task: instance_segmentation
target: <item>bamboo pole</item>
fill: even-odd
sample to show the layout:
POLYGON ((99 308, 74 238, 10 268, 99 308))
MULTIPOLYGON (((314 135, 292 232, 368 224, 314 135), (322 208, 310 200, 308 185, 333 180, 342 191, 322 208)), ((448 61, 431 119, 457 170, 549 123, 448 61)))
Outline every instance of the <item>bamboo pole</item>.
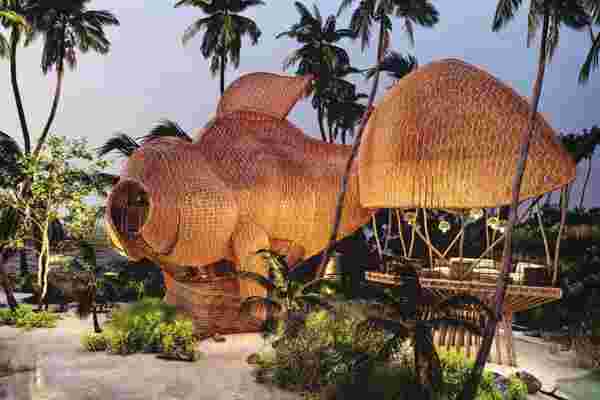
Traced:
POLYGON ((422 209, 423 212, 423 216, 425 232, 425 237, 427 238, 428 250, 430 265, 432 269, 433 267, 433 257, 432 246, 430 239, 428 223, 427 212, 425 208, 422 209))
POLYGON ((399 234, 400 242, 401 240, 401 245, 403 252, 404 258, 408 257, 407 249, 406 244, 404 237, 403 230, 403 226, 402 226, 400 213, 398 209, 395 209, 395 213, 396 215, 399 234))

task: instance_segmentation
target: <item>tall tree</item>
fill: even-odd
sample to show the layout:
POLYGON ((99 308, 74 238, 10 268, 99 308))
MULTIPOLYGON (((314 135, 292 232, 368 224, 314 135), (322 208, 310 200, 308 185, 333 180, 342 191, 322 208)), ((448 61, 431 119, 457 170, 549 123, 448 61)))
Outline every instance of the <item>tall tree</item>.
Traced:
POLYGON ((301 2, 296 1, 294 5, 300 16, 300 21, 291 26, 289 30, 278 34, 275 38, 287 37, 295 40, 302 46, 295 50, 284 60, 283 69, 286 70, 298 63, 296 75, 313 75, 315 79, 313 89, 312 105, 317 111, 317 116, 322 140, 332 142, 333 138, 332 132, 327 133, 325 127, 325 121, 327 114, 327 100, 326 92, 335 90, 333 79, 337 78, 341 79, 345 75, 353 70, 350 66, 350 59, 346 50, 336 44, 345 38, 351 38, 355 35, 351 29, 337 29, 336 17, 332 14, 325 21, 322 17, 319 9, 315 3, 312 12, 301 2))
POLYGON ((31 139, 27 124, 22 98, 18 84, 17 69, 17 49, 22 40, 25 36, 25 44, 30 43, 35 36, 35 29, 29 29, 29 25, 23 22, 27 19, 27 0, 0 0, 0 8, 4 13, 0 18, 0 22, 4 28, 10 28, 10 39, 3 46, 0 39, 0 48, 8 46, 8 54, 10 61, 10 70, 11 84, 21 127, 24 146, 24 151, 28 154, 31 150, 31 139))
POLYGON ((239 14, 254 6, 265 5, 264 1, 259 0, 180 0, 175 4, 176 8, 182 6, 191 6, 199 8, 207 17, 200 18, 187 28, 183 36, 184 45, 200 31, 205 30, 201 46, 201 51, 204 58, 211 58, 210 70, 213 76, 220 71, 220 90, 222 95, 225 90, 225 68, 231 62, 237 70, 239 66, 242 38, 246 36, 251 40, 252 45, 256 45, 261 35, 261 31, 253 20, 239 14))
MULTIPOLYGON (((503 306, 508 279, 512 263, 512 232, 517 219, 517 211, 519 203, 519 196, 527 159, 531 138, 536 127, 537 113, 545 71, 546 64, 550 61, 558 44, 560 28, 563 24, 576 29, 581 29, 589 24, 589 19, 580 1, 544 0, 531 0, 529 12, 528 43, 530 45, 541 24, 541 38, 537 74, 533 89, 531 109, 527 127, 521 139, 520 151, 512 186, 512 199, 509 212, 508 224, 506 228, 503 253, 502 271, 498 280, 494 301, 494 317, 487 323, 482 343, 468 381, 465 385, 459 399, 468 400, 474 399, 485 364, 489 356, 497 324, 502 318, 503 306)), ((498 31, 513 19, 518 9, 522 5, 522 0, 500 0, 497 5, 492 27, 493 31, 498 31)))
POLYGON ((51 69, 55 67, 57 78, 54 96, 49 116, 35 147, 34 154, 38 154, 44 144, 56 114, 61 95, 63 82, 65 61, 72 70, 77 64, 77 56, 76 49, 86 54, 90 49, 100 54, 107 54, 110 49, 110 42, 106 36, 104 26, 116 26, 120 23, 113 14, 105 10, 89 10, 88 6, 91 0, 31 0, 28 6, 28 16, 36 30, 44 34, 45 41, 43 49, 41 65, 44 75, 51 69))
MULTIPOLYGON (((398 17, 402 19, 410 40, 414 42, 413 23, 426 27, 433 27, 439 20, 438 10, 427 0, 361 0, 358 6, 353 13, 350 26, 356 37, 360 36, 363 49, 368 46, 372 24, 376 21, 379 25, 379 35, 375 75, 367 105, 367 110, 364 114, 352 147, 351 153, 342 178, 340 191, 338 195, 332 230, 327 247, 317 270, 318 277, 322 275, 331 250, 337 238, 342 215, 342 209, 347 189, 351 169, 358 152, 362 139, 362 135, 372 108, 379 84, 380 70, 379 66, 383 60, 390 41, 390 33, 392 26, 390 15, 394 13, 398 17)), ((343 0, 338 14, 350 6, 354 0, 343 0)))

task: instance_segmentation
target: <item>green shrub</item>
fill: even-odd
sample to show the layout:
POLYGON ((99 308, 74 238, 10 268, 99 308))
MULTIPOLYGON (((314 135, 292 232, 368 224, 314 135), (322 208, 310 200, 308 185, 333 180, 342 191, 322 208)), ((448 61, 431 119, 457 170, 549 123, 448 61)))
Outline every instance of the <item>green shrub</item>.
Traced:
POLYGON ((338 382, 343 377, 349 373, 353 361, 362 354, 378 351, 384 341, 384 335, 379 332, 371 332, 367 334, 358 334, 356 327, 363 320, 344 309, 351 306, 340 306, 335 315, 323 310, 311 312, 307 315, 303 325, 296 334, 284 337, 276 342, 275 351, 267 353, 260 353, 258 363, 259 375, 267 372, 272 375, 272 379, 280 386, 299 390, 316 390, 323 386, 338 382))
POLYGON ((107 325, 107 329, 110 337, 109 351, 118 354, 127 354, 141 351, 146 352, 158 352, 161 346, 160 339, 160 323, 173 322, 175 319, 175 307, 167 304, 156 298, 146 298, 133 304, 127 310, 120 310, 113 313, 111 320, 107 325))
POLYGON ((29 330, 37 328, 52 328, 56 327, 57 322, 60 318, 59 315, 45 311, 36 312, 33 310, 33 306, 25 304, 19 304, 15 311, 8 309, 4 309, 0 310, 0 323, 8 325, 14 325, 18 328, 22 328, 26 330, 29 330))
POLYGON ((81 339, 81 343, 85 350, 92 352, 104 351, 108 348, 109 342, 109 338, 106 333, 102 333, 88 332, 83 335, 81 339))
POLYGON ((160 353, 161 357, 165 358, 190 361, 196 360, 198 355, 195 349, 197 343, 193 333, 192 321, 176 319, 175 307, 164 303, 160 299, 152 298, 144 298, 125 309, 114 312, 111 319, 105 326, 105 330, 103 334, 86 333, 82 338, 82 346, 89 351, 97 351, 105 349, 112 354, 126 355, 137 352, 145 352, 160 353))
POLYGON ((514 375, 509 378, 509 383, 507 393, 507 400, 527 400, 527 395, 528 393, 526 384, 520 379, 514 375))
POLYGON ((162 357, 172 359, 188 361, 195 361, 197 358, 197 353, 195 349, 197 342, 193 335, 193 326, 191 320, 176 320, 171 323, 162 323, 159 328, 162 348, 162 357))

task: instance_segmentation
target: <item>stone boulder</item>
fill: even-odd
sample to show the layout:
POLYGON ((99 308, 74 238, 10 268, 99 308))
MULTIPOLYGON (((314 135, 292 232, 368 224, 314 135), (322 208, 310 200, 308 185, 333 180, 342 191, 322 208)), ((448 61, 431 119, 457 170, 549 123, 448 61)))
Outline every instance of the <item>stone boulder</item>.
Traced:
POLYGON ((541 381, 533 375, 525 371, 520 371, 515 374, 526 386, 529 394, 535 394, 541 389, 542 385, 541 381))

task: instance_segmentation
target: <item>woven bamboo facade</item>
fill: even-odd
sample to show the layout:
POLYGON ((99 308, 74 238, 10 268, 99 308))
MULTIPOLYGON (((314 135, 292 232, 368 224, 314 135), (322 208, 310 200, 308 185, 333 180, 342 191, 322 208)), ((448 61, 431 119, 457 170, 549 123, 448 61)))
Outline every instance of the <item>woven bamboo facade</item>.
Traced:
MULTIPOLYGON (((165 268, 184 266, 201 267, 228 259, 240 268, 266 274, 265 266, 259 262, 249 262, 249 257, 261 249, 283 250, 294 259, 315 255, 326 246, 345 165, 350 155, 350 146, 324 143, 309 137, 286 119, 288 112, 310 89, 311 77, 285 77, 272 74, 258 73, 244 76, 231 84, 220 101, 215 118, 202 129, 193 143, 174 138, 161 138, 144 143, 127 161, 108 201, 107 230, 115 246, 134 259, 149 258, 165 268)), ((377 207, 432 207, 459 208, 493 206, 508 203, 518 144, 527 118, 528 106, 516 93, 484 72, 456 60, 445 60, 421 68, 404 79, 388 93, 370 118, 358 161, 351 173, 338 237, 346 236, 368 221, 377 207)), ((538 116, 539 124, 532 143, 524 185, 524 198, 553 189, 570 181, 575 175, 574 163, 556 141, 552 129, 538 116)), ((191 308, 205 311, 217 306, 200 300, 206 290, 194 285, 180 285, 166 275, 169 301, 184 304, 187 297, 191 308)), ((262 287, 242 281, 237 292, 225 284, 216 291, 220 293, 235 292, 233 296, 266 295, 262 287)))
MULTIPOLYGON (((359 156, 361 205, 372 208, 454 208, 459 209, 493 207, 509 204, 511 200, 511 188, 523 135, 526 130, 531 109, 527 101, 509 87, 481 69, 458 60, 449 59, 431 63, 409 74, 388 91, 369 119, 359 156)), ((574 161, 558 141, 555 132, 541 115, 537 115, 520 196, 524 200, 560 188, 574 179, 576 174, 574 161)))

